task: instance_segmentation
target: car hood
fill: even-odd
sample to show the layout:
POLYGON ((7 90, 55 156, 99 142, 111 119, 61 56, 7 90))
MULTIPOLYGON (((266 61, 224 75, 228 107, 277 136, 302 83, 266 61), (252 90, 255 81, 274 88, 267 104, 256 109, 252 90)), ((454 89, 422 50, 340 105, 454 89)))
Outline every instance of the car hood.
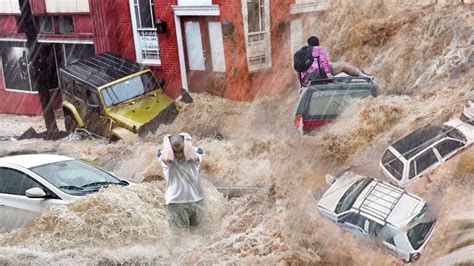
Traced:
POLYGON ((161 89, 160 90, 156 90, 113 107, 107 110, 108 115, 119 125, 131 130, 134 128, 137 130, 144 124, 156 117, 160 112, 173 103, 173 100, 164 94, 161 89))
POLYGON ((334 212, 338 202, 350 186, 351 187, 356 181, 366 177, 359 175, 357 175, 351 172, 345 172, 343 175, 336 179, 336 180, 322 196, 318 203, 318 208, 323 208, 331 212, 334 212))

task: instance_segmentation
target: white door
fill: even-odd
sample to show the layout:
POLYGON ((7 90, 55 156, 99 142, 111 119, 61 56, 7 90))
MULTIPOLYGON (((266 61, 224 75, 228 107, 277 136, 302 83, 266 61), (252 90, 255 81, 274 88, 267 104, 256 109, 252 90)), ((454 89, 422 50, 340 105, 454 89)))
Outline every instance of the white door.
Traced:
POLYGON ((6 168, 0 168, 0 228, 4 228, 8 231, 14 228, 21 227, 29 222, 41 213, 51 206, 67 204, 65 201, 58 199, 37 199, 29 198, 25 195, 25 191, 34 187, 38 187, 46 191, 47 189, 27 175, 17 170, 6 168))

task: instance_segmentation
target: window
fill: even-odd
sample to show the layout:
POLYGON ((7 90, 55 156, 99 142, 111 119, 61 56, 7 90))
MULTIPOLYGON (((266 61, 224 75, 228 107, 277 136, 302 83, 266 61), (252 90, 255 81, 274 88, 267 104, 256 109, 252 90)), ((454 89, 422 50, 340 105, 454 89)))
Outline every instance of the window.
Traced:
POLYGON ((362 229, 364 229, 364 225, 367 218, 364 217, 356 213, 351 213, 345 220, 345 222, 347 222, 358 227, 362 229))
POLYGON ((373 180, 372 178, 364 178, 355 182, 344 194, 336 206, 335 211, 338 214, 346 211, 350 209, 360 194, 373 180))
POLYGON ((25 174, 16 170, 5 168, 0 168, 0 193, 10 194, 17 195, 25 195, 25 191, 31 188, 37 187, 42 188, 42 186, 25 174))
POLYGON ((154 7, 153 0, 130 0, 132 23, 137 61, 143 63, 160 64, 158 37, 155 23, 154 12, 154 7))
POLYGON ((395 243, 393 237, 390 238, 385 240, 385 242, 390 244, 394 246, 395 246, 395 243))
POLYGON ((107 108, 129 100, 149 92, 159 87, 154 77, 151 72, 147 72, 140 75, 132 77, 128 79, 110 86, 101 90, 101 95, 107 108))
POLYGON ((386 170, 391 174, 397 179, 400 180, 402 179, 403 169, 404 166, 401 160, 394 155, 390 150, 387 150, 384 154, 382 158, 382 163, 386 170))
POLYGON ((99 99, 97 94, 89 90, 87 90, 87 99, 88 105, 93 106, 98 106, 100 104, 99 99))
POLYGON ((417 174, 419 174, 421 173, 429 167, 439 161, 431 148, 423 153, 415 159, 416 163, 416 166, 417 174))
POLYGON ((73 89, 72 80, 66 76, 67 75, 62 74, 62 86, 63 92, 66 92, 68 94, 73 95, 73 89))
POLYGON ((447 139, 449 140, 445 140, 435 146, 438 151, 443 158, 445 158, 451 153, 465 146, 464 145, 464 144, 458 141, 447 139))
POLYGON ((86 90, 85 86, 76 82, 73 82, 74 96, 78 99, 84 101, 86 98, 86 90))
MULTIPOLYGON (((4 80, 6 89, 26 91, 32 91, 31 87, 29 66, 31 66, 29 60, 27 49, 24 47, 13 47, 5 44, 1 46, 2 50, 1 54, 3 73, 4 80)), ((22 46, 25 44, 21 44, 22 46)))
POLYGON ((53 33, 54 31, 53 25, 52 18, 51 16, 39 16, 34 18, 37 26, 40 33, 53 33))
POLYGON ((426 240, 435 222, 436 221, 430 221, 432 222, 421 223, 417 224, 410 229, 407 233, 408 238, 410 242, 410 243, 415 250, 418 250, 423 244, 426 240))
POLYGON ((315 91, 312 93, 311 100, 308 112, 310 116, 336 116, 342 112, 349 101, 354 98, 363 98, 371 95, 370 90, 358 90, 354 91, 345 91, 339 92, 335 91, 331 92, 321 92, 315 91))
POLYGON ((74 33, 74 29, 73 18, 72 16, 58 16, 57 19, 58 25, 58 29, 60 34, 67 34, 74 33))
POLYGON ((247 59, 250 71, 271 67, 271 54, 270 29, 269 0, 242 0, 242 4, 244 19, 244 27, 246 36, 247 54, 247 59))
POLYGON ((413 159, 410 163, 409 175, 409 179, 411 179, 416 176, 415 166, 415 162, 413 159))

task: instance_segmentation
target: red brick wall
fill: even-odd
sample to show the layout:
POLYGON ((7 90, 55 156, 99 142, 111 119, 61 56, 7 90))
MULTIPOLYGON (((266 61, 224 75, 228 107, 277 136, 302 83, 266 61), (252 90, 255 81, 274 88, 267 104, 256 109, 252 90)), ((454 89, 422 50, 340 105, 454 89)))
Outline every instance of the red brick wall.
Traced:
POLYGON ((0 35, 7 36, 15 35, 17 32, 16 21, 15 16, 11 15, 0 15, 0 35))

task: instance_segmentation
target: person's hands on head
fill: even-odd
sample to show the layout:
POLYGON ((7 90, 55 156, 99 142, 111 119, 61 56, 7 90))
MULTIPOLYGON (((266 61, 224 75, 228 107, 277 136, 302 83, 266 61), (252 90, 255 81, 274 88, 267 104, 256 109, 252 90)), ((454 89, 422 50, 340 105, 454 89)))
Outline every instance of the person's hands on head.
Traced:
POLYGON ((160 159, 165 162, 169 162, 174 160, 174 155, 172 147, 170 141, 170 134, 163 136, 163 148, 161 152, 160 159))
POLYGON ((187 132, 183 132, 179 134, 184 138, 184 147, 183 149, 184 155, 187 161, 195 161, 199 159, 195 151, 190 134, 186 133, 187 132))

